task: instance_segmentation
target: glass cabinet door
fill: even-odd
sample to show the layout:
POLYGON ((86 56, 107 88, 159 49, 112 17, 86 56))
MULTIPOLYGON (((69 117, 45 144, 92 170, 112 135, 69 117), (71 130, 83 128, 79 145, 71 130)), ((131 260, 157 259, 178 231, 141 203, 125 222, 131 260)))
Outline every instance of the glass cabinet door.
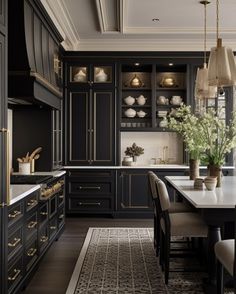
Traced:
POLYGON ((82 83, 87 83, 88 81, 88 67, 86 66, 71 66, 70 69, 70 80, 71 82, 82 83))
POLYGON ((110 66, 94 66, 93 71, 93 82, 96 83, 112 83, 112 67, 110 66))

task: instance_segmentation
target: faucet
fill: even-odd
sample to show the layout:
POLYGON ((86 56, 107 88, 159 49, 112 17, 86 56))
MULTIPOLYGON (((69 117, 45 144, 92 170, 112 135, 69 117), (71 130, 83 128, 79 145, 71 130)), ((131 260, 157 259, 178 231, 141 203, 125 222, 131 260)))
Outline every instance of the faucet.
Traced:
POLYGON ((162 149, 163 154, 162 158, 159 158, 161 164, 165 164, 169 163, 169 158, 167 158, 168 146, 164 146, 162 149))

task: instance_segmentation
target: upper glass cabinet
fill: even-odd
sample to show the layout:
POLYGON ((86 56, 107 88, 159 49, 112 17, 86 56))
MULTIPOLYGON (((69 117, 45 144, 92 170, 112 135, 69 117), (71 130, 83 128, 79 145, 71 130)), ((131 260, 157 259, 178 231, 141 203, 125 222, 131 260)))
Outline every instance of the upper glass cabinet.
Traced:
POLYGON ((86 66, 70 66, 70 82, 75 83, 87 83, 91 85, 92 84, 109 84, 113 83, 113 67, 108 65, 88 65, 86 66))

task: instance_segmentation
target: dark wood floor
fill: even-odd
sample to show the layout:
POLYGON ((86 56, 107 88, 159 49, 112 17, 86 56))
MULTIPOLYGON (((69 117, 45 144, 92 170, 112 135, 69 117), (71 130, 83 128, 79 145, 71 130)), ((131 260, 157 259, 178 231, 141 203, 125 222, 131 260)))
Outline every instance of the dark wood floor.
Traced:
POLYGON ((53 244, 43 259, 37 271, 29 284, 23 293, 26 294, 65 294, 68 284, 85 238, 87 231, 89 227, 150 227, 153 223, 151 219, 123 219, 101 218, 66 218, 66 227, 64 232, 58 241, 53 244))

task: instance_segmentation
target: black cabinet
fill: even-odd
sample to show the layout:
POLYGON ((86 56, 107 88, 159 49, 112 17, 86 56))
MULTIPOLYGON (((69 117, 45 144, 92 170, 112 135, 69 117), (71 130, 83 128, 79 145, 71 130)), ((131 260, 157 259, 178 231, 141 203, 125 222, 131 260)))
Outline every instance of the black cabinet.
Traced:
POLYGON ((68 92, 67 99, 67 131, 66 164, 73 165, 114 165, 115 161, 115 91, 112 89, 93 89, 85 90, 79 89, 76 91, 68 92))
POLYGON ((121 215, 125 213, 126 215, 133 216, 152 216, 152 200, 148 192, 148 179, 146 170, 122 170, 118 172, 118 196, 117 194, 118 211, 121 215))
POLYGON ((82 214, 113 214, 114 210, 115 196, 116 191, 115 188, 115 171, 107 170, 99 170, 95 171, 89 170, 70 170, 67 174, 67 186, 66 191, 67 199, 66 210, 67 214, 73 214, 77 213, 82 214))

